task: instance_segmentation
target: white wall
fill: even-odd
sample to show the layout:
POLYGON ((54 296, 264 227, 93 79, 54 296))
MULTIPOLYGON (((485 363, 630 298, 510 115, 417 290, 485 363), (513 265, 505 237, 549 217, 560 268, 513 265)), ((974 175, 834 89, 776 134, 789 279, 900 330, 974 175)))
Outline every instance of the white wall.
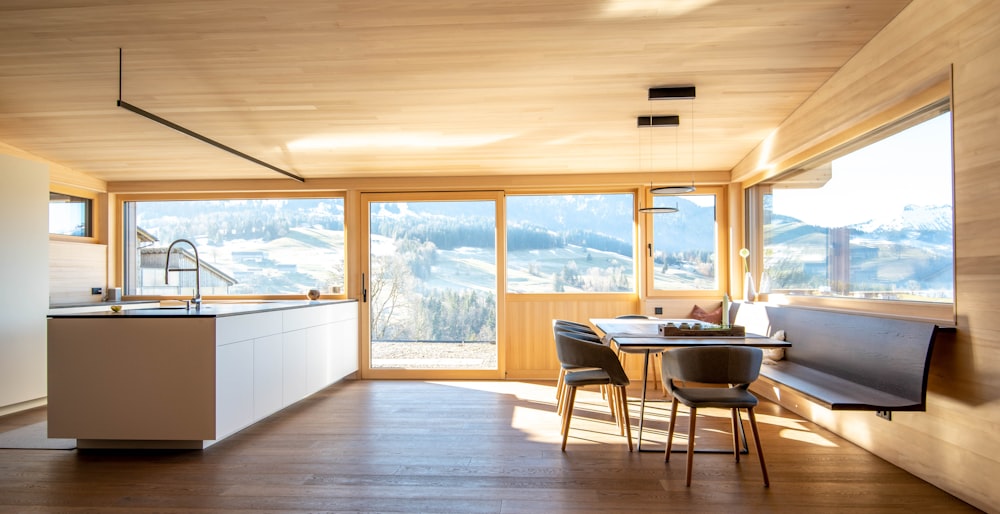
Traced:
POLYGON ((47 165, 4 155, 0 155, 0 223, 0 282, 4 289, 0 297, 0 413, 11 410, 13 406, 45 397, 47 393, 46 356, 46 316, 48 309, 48 204, 49 170, 47 165))

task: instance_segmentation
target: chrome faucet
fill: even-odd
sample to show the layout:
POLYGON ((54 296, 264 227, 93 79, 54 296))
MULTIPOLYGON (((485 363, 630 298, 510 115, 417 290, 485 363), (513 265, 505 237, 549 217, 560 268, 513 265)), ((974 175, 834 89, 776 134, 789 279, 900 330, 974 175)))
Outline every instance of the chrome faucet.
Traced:
MULTIPOLYGON (((169 272, 174 271, 194 271, 196 274, 196 281, 194 297, 189 301, 194 304, 196 309, 200 309, 202 300, 201 296, 200 287, 201 266, 197 248, 192 242, 186 239, 177 239, 168 246, 165 262, 165 284, 169 284, 169 272), (193 249, 195 258, 196 268, 170 268, 170 257, 172 248, 179 243, 186 243, 193 249)), ((190 308, 190 303, 187 307, 190 308)))

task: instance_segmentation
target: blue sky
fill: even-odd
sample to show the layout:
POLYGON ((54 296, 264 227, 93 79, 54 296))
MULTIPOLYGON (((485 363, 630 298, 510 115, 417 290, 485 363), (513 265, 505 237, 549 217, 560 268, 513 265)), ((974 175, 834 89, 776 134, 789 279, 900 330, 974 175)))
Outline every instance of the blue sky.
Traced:
POLYGON ((951 115, 946 113, 834 161, 833 178, 821 189, 774 190, 773 209, 775 213, 790 216, 811 224, 827 227, 844 226, 871 220, 896 217, 908 205, 935 206, 952 204, 951 115))

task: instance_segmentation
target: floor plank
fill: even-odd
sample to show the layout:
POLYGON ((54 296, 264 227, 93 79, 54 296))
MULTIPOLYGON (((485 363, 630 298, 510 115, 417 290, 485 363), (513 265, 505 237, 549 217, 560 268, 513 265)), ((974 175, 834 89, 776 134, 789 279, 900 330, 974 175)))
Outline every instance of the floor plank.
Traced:
MULTIPOLYGON (((757 414, 772 487, 764 489, 756 454, 744 455, 739 464, 728 454, 696 454, 692 487, 684 487, 685 455, 677 453, 665 464, 662 453, 629 452, 598 392, 581 390, 566 452, 560 452, 559 418, 554 413, 554 389, 549 383, 468 381, 344 381, 203 451, 94 451, 0 450, 0 510, 22 512, 394 512, 515 514, 519 513, 754 512, 976 512, 973 508, 929 484, 773 404, 763 401, 757 414)), ((699 411, 697 444, 702 447, 731 445, 726 412, 699 411)), ((663 448, 670 405, 658 401, 648 406, 643 447, 663 448)), ((0 418, 0 431, 45 419, 43 408, 0 418)), ((687 414, 680 413, 676 445, 686 445, 687 414)), ((629 406, 636 430, 638 403, 629 406)))

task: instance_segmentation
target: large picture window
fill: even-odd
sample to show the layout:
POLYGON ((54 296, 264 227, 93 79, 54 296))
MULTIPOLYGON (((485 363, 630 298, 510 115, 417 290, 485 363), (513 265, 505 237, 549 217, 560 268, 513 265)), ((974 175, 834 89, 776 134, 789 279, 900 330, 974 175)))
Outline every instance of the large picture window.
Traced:
POLYGON ((947 102, 941 102, 859 141, 817 159, 758 188, 763 220, 763 270, 769 279, 771 292, 794 296, 814 296, 898 301, 953 302, 954 296, 953 193, 951 118, 947 102))
POLYGON ((587 293, 635 291, 634 245, 634 195, 625 193, 612 194, 511 195, 506 200, 507 232, 507 290, 511 293, 587 293))
MULTIPOLYGON (((194 273, 178 273, 165 283, 166 249, 176 239, 187 239, 196 245, 201 264, 201 295, 301 295, 313 288, 327 294, 343 287, 345 255, 344 234, 344 200, 336 198, 230 199, 178 201, 127 201, 124 206, 125 288, 129 295, 186 295, 192 292, 195 281, 194 273)), ((188 245, 177 245, 170 260, 172 267, 193 268, 195 254, 188 245)))
POLYGON ((718 221, 720 217, 718 196, 721 189, 701 187, 695 193, 673 196, 652 196, 652 206, 676 208, 678 212, 647 214, 647 225, 651 227, 651 237, 647 247, 648 265, 648 274, 651 279, 651 294, 658 295, 696 294, 701 295, 721 295, 720 271, 719 250, 721 238, 718 221))

